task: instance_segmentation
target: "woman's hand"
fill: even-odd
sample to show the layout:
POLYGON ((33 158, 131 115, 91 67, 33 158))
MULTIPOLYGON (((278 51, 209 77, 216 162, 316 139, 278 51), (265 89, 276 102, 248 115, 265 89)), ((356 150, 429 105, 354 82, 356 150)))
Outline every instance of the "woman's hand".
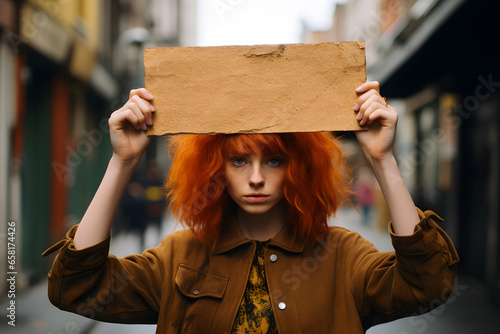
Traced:
POLYGON ((363 95, 360 95, 354 108, 358 113, 358 119, 361 125, 368 124, 368 131, 356 131, 357 138, 370 164, 379 184, 386 201, 394 231, 398 235, 412 235, 419 218, 414 203, 405 185, 393 153, 393 147, 398 116, 396 110, 387 104, 379 92, 379 82, 366 82, 355 90, 363 95))
POLYGON ((108 121, 113 154, 99 187, 83 217, 74 238, 74 245, 76 249, 83 249, 89 247, 105 240, 109 234, 114 218, 115 213, 128 183, 134 172, 137 165, 151 140, 146 134, 147 124, 152 125, 151 116, 155 109, 151 102, 153 97, 145 88, 130 91, 129 99, 122 108, 112 113, 108 121))
POLYGON ((125 164, 139 161, 147 148, 152 138, 147 136, 145 131, 148 125, 152 125, 152 113, 156 110, 151 101, 153 97, 145 88, 130 90, 129 99, 122 108, 112 113, 108 121, 110 132, 110 137, 113 150, 113 158, 121 163, 125 164))
POLYGON ((356 89, 357 93, 361 93, 354 108, 358 113, 357 118, 360 125, 368 124, 368 130, 364 131, 357 131, 356 136, 366 156, 370 163, 374 163, 381 162, 389 158, 393 158, 393 146, 398 116, 396 110, 387 104, 384 98, 380 95, 378 82, 366 82, 356 89))

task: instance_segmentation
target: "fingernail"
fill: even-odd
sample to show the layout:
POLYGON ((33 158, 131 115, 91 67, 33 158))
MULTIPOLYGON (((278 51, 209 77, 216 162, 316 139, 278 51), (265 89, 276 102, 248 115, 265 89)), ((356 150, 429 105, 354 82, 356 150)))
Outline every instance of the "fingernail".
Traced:
POLYGON ((154 105, 151 105, 151 110, 156 111, 156 109, 154 105))
POLYGON ((357 89, 356 87, 356 92, 361 92, 363 88, 363 85, 359 86, 357 89))
POLYGON ((356 120, 361 120, 362 118, 361 113, 358 113, 356 118, 358 119, 356 120))
POLYGON ((142 125, 142 129, 145 130, 147 130, 147 126, 144 122, 142 125))
POLYGON ((354 105, 353 110, 357 111, 359 108, 359 104, 355 104, 355 107, 354 105))
POLYGON ((149 124, 147 125, 152 125, 153 121, 152 118, 148 118, 147 123, 149 124))
POLYGON ((147 97, 150 99, 153 99, 153 95, 149 93, 147 93, 147 97))

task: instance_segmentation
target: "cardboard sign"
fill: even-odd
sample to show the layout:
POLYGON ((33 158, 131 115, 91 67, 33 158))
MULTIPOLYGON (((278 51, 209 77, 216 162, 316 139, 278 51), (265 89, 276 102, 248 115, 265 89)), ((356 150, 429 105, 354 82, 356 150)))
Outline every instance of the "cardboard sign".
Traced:
POLYGON ((163 47, 146 49, 144 53, 145 77, 145 88, 155 96, 153 102, 157 110, 154 114, 154 124, 148 128, 147 135, 158 135, 187 133, 198 134, 229 133, 262 133, 360 130, 353 107, 358 97, 355 89, 366 81, 365 42, 355 42, 245 46, 196 47, 163 47))

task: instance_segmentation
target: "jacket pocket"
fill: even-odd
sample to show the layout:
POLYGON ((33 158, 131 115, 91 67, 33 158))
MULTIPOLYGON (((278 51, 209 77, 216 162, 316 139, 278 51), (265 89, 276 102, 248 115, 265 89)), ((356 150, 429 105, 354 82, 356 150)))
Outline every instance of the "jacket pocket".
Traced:
POLYGON ((176 275, 175 282, 180 292, 187 297, 197 299, 203 297, 211 297, 221 299, 225 293, 228 281, 227 278, 209 274, 198 269, 185 264, 181 264, 176 275))

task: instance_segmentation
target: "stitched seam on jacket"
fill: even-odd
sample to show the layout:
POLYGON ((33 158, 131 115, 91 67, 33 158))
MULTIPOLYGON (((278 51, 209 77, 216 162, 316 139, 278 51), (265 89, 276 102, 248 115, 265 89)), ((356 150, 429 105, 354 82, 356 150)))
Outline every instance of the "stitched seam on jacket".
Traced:
MULTIPOLYGON (((357 266, 353 266, 352 271, 349 276, 350 292, 353 297, 358 313, 361 318, 366 318, 370 313, 364 315, 364 309, 367 302, 367 298, 366 294, 368 281, 369 279, 367 274, 371 267, 370 267, 366 273, 365 271, 363 288, 361 301, 361 305, 358 306, 356 302, 356 297, 353 283, 356 271, 357 271, 357 266)), ((370 252, 364 255, 360 261, 361 261, 371 254, 372 254, 371 250, 370 252)), ((338 257, 341 257, 341 254, 338 253, 336 261, 341 261, 338 257)), ((358 235, 358 239, 362 236, 358 235)), ((372 306, 369 306, 370 311, 372 306)), ((338 242, 341 243, 341 241, 338 242)))
MULTIPOLYGON (((61 306, 61 295, 62 295, 61 291, 63 283, 65 276, 66 267, 65 263, 67 258, 66 255, 66 250, 68 249, 68 245, 64 244, 62 248, 64 248, 57 254, 62 258, 59 260, 62 264, 62 268, 63 268, 60 279, 57 280, 57 287, 56 292, 57 290, 56 299, 56 303, 61 306), (61 251, 65 251, 62 253, 62 257, 61 255, 61 251), (66 248, 63 247, 67 246, 66 247, 66 248)), ((69 240, 68 238, 68 243, 71 242, 70 238, 69 240)))
MULTIPOLYGON (((162 279, 163 278, 161 288, 158 284, 157 280, 155 278, 153 281, 154 286, 156 287, 156 291, 159 291, 160 296, 160 299, 158 303, 158 307, 160 310, 161 306, 161 297, 163 284, 164 283, 165 273, 163 263, 155 254, 154 256, 158 261, 160 265, 161 275, 162 279)), ((150 283, 152 281, 151 277, 155 277, 152 275, 153 273, 149 265, 148 268, 148 276, 150 279, 149 278, 150 283)))
MULTIPOLYGON (((240 294, 237 305, 235 308, 235 312, 231 315, 231 319, 232 317, 230 328, 228 333, 230 333, 234 324, 239 307, 241 303, 241 301, 244 297, 245 292, 246 288, 246 282, 248 282, 252 264, 252 259, 251 261, 250 259, 250 265, 249 263, 248 268, 245 278, 246 276, 245 284, 243 290, 240 294)), ((255 256, 256 248, 255 243, 251 242, 252 247, 255 247, 251 257, 251 259, 255 256)), ((231 277, 229 277, 230 281, 231 277)))
MULTIPOLYGON (((427 301, 431 300, 431 296, 430 291, 425 281, 422 276, 423 276, 418 265, 415 264, 415 260, 412 258, 410 258, 410 261, 414 270, 418 277, 418 279, 423 290, 427 301)), ((415 298, 420 305, 420 301, 415 296, 415 298)), ((426 246, 426 252, 427 250, 427 244, 426 246)))

